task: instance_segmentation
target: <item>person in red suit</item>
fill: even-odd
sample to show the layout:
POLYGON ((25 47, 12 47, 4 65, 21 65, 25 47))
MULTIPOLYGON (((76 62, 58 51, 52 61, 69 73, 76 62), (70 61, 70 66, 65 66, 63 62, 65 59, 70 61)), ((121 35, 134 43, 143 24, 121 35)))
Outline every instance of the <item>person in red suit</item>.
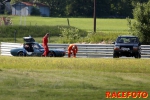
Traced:
POLYGON ((42 41, 43 43, 42 44, 44 48, 44 53, 41 55, 44 56, 46 57, 48 55, 49 49, 47 43, 48 45, 48 41, 49 33, 48 33, 43 37, 42 41))
POLYGON ((71 57, 72 52, 73 54, 74 59, 76 56, 77 51, 78 53, 78 47, 74 44, 70 44, 68 47, 68 57, 71 57))

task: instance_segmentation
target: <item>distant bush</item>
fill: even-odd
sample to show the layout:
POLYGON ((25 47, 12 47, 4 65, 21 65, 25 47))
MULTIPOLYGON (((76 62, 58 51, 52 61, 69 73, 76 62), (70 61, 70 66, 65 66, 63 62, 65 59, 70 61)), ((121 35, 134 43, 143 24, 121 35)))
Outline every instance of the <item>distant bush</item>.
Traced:
POLYGON ((20 38, 25 37, 30 35, 31 36, 35 38, 42 37, 48 32, 49 34, 50 32, 50 37, 57 37, 57 39, 52 42, 58 41, 57 42, 61 41, 61 43, 80 43, 84 42, 89 43, 99 43, 105 41, 107 43, 112 42, 110 41, 115 41, 116 38, 120 35, 125 34, 120 32, 119 34, 118 32, 116 33, 112 32, 108 33, 99 32, 95 33, 89 33, 83 30, 75 28, 76 27, 66 26, 16 26, 12 25, 14 26, 0 26, 0 41, 8 41, 6 42, 13 41, 14 39, 15 32, 16 34, 16 38, 20 38))
MULTIPOLYGON (((59 26, 16 26, 12 25, 14 26, 0 26, 0 37, 6 38, 10 38, 14 37, 14 33, 16 33, 16 36, 17 38, 22 37, 20 38, 27 36, 32 35, 30 36, 37 37, 43 37, 47 32, 50 33, 50 36, 62 36, 62 32, 60 31, 60 27, 63 27, 61 26, 57 27, 59 26)), ((79 34, 81 34, 81 36, 86 36, 86 33, 88 33, 82 30, 78 29, 79 30, 79 34)), ((65 27, 67 26, 62 26, 65 27)))
POLYGON ((1 27, 0 30, 0 37, 2 37, 6 38, 13 37, 15 32, 16 32, 16 36, 19 37, 29 36, 30 35, 34 37, 40 37, 44 35, 46 34, 44 33, 50 32, 50 35, 53 36, 57 36, 61 33, 60 32, 57 27, 53 26, 0 26, 1 27))
POLYGON ((65 39, 61 42, 66 43, 71 43, 78 42, 79 41, 81 37, 86 37, 87 36, 87 32, 85 32, 74 27, 67 26, 69 27, 59 27, 59 28, 61 32, 61 37, 62 37, 65 39))
POLYGON ((108 33, 99 32, 95 33, 89 33, 87 37, 87 38, 84 39, 85 42, 98 43, 103 42, 103 41, 107 43, 115 41, 118 36, 123 34, 126 35, 123 33, 108 33))

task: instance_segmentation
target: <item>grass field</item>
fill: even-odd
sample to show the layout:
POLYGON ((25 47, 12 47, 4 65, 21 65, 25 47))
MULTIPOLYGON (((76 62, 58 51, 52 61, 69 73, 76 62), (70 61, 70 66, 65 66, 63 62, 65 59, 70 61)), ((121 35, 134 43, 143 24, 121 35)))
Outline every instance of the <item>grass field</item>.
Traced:
MULTIPOLYGON (((131 92, 146 91, 150 95, 150 64, 149 59, 114 59, 92 58, 60 58, 26 57, 10 57, 0 56, 0 100, 61 100, 110 100, 106 98, 106 92, 110 91, 111 92, 131 92)), ((58 25, 67 25, 67 18, 38 17, 31 17, 10 16, 12 19, 14 25, 50 25, 54 26, 58 25)), ((97 18, 97 31, 101 31, 107 33, 127 33, 128 30, 127 21, 126 19, 101 19, 97 18)), ((70 25, 87 31, 89 32, 93 31, 93 18, 69 18, 70 22, 70 25)), ((50 40, 51 44, 57 38, 55 37, 50 40)), ((21 38, 17 39, 19 43, 24 40, 21 38)), ((115 98, 112 100, 123 100, 121 99, 115 98)), ((41 38, 37 38, 39 43, 41 40, 41 38)), ((126 99, 129 100, 136 100, 131 98, 126 99)), ((150 97, 149 97, 144 100, 150 100, 150 97)), ((139 100, 143 100, 141 97, 139 100)))
MULTIPOLYGON (((97 43, 105 41, 107 42, 114 41, 118 35, 125 35, 129 34, 128 30, 127 19, 105 19, 97 18, 96 23, 96 29, 97 35, 92 37, 90 34, 91 33, 93 33, 94 25, 93 27, 94 22, 93 24, 94 19, 92 18, 69 18, 70 25, 77 28, 87 31, 89 33, 87 37, 83 39, 80 39, 80 43, 82 41, 84 42, 97 43), (90 37, 90 41, 88 41, 89 39, 90 37)), ((68 25, 67 18, 42 17, 29 16, 25 17, 17 16, 10 16, 12 20, 13 25, 29 25, 27 26, 33 25, 42 26, 40 25, 57 26, 55 27, 59 26, 68 25)), ((51 37, 50 43, 61 43, 63 42, 63 38, 62 37, 58 37, 54 36, 56 37, 51 37)), ((4 42, 14 42, 14 37, 10 38, 6 38, 0 37, 0 40, 4 42)), ((43 37, 38 37, 36 38, 37 42, 41 42, 41 39, 43 37), (40 40, 38 39, 39 38, 40 38, 40 40)), ((22 42, 22 38, 17 38, 17 42, 22 42)), ((1 18, 2 16, 2 15, 0 16, 1 18)), ((53 33, 55 33, 54 31, 53 33)), ((17 34, 19 34, 18 32, 17 34)))
MULTIPOLYGON (((29 16, 25 17, 15 16, 10 16, 12 20, 14 26, 15 25, 48 25, 52 26, 63 25, 68 25, 67 18, 61 18, 45 17, 37 17, 29 16)), ((125 19, 103 19, 97 18, 96 23, 97 31, 108 32, 126 32, 128 31, 127 20, 125 19)), ((93 31, 93 27, 94 19, 92 18, 69 18, 70 25, 90 32, 93 31)))
MULTIPOLYGON (((105 98, 105 93, 108 91, 123 92, 146 91, 150 95, 150 69, 149 65, 150 65, 149 59, 113 59, 91 58, 46 58, 38 57, 40 58, 34 57, 10 57, 0 56, 0 100, 58 100, 110 100, 105 98)), ((136 100, 131 98, 126 99, 129 100, 136 100)), ((123 100, 121 99, 112 99, 115 100, 123 100)), ((149 96, 148 99, 144 99, 145 100, 149 100, 149 96)), ((142 99, 137 99, 140 100, 144 100, 142 99)))
MULTIPOLYGON (((61 37, 50 37, 49 39, 49 43, 62 43, 62 39, 64 38, 61 37)), ((15 39, 13 38, 6 38, 8 39, 4 38, 5 41, 2 42, 6 42, 15 43, 15 39)), ((34 37, 35 41, 39 43, 42 43, 42 37, 34 37)), ((16 38, 16 43, 24 43, 23 37, 21 38, 16 38)), ((1 37, 0 39, 2 40, 1 37)), ((1 42, 1 41, 0 40, 0 42, 1 42)))

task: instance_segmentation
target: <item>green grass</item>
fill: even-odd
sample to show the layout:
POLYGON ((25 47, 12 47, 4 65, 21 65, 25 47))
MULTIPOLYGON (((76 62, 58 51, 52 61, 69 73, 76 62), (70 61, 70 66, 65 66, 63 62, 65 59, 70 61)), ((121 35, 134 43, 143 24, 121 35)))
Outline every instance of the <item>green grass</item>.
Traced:
MULTIPOLYGON (((62 40, 65 38, 61 37, 53 37, 55 36, 49 38, 49 43, 62 43, 62 40)), ((0 38, 1 41, 0 42, 8 42, 15 43, 15 41, 14 37, 12 38, 0 38)), ((42 37, 32 37, 34 38, 36 42, 41 43, 42 43, 42 37)), ((24 43, 24 42, 23 38, 16 38, 16 43, 24 43)))
MULTIPOLYGON (((115 40, 118 35, 124 35, 129 34, 128 29, 127 20, 125 19, 103 19, 97 18, 96 23, 96 28, 97 36, 96 34, 93 38, 93 35, 87 38, 88 37, 79 40, 78 42, 83 42, 98 43, 103 41, 110 42, 115 40)), ((25 17, 15 16, 10 16, 12 19, 13 25, 29 25, 27 26, 33 25, 42 26, 40 25, 57 26, 55 27, 59 26, 68 25, 67 18, 42 17, 29 16, 25 17)), ((69 18, 70 24, 71 26, 87 31, 89 33, 93 33, 93 24, 94 19, 92 18, 69 18)), ((51 37, 50 42, 51 43, 62 43, 64 38, 60 37, 51 37)), ((14 42, 14 37, 10 38, 6 38, 0 37, 0 41, 5 41, 14 42)), ((41 42, 41 38, 43 37, 37 37, 37 42, 41 42)), ((22 40, 22 38, 18 38, 16 42, 21 42, 22 40)))
MULTIPOLYGON (((15 16, 10 16, 12 19, 13 25, 39 25, 37 26, 44 25, 56 26, 63 25, 68 25, 67 18, 61 18, 45 17, 37 17, 29 16, 25 17, 15 16)), ((96 23, 97 31, 108 32, 106 33, 113 32, 117 32, 126 33, 128 31, 127 20, 125 19, 103 19, 97 18, 96 23)), ((93 25, 94 19, 92 18, 69 18, 70 24, 70 25, 78 28, 81 29, 91 32, 93 32, 93 25)))
MULTIPOLYGON (((123 92, 132 91, 130 92, 139 91, 145 91, 150 93, 150 69, 149 65, 150 65, 149 59, 113 59, 91 58, 60 58, 26 57, 8 57, 0 56, 0 100, 35 100, 33 99, 40 100, 109 100, 105 98, 105 93, 108 91, 113 91, 117 92, 119 91, 123 92)), ((129 98, 128 100, 134 100, 129 98)), ((118 99, 112 99, 115 100, 120 100, 118 99)), ((138 99, 141 100, 143 99, 138 99)))

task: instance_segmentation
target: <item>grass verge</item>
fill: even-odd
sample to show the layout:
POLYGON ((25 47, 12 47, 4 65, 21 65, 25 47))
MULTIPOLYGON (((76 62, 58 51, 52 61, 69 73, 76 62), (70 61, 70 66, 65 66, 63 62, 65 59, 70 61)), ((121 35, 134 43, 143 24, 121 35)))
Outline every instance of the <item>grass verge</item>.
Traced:
MULTIPOLYGON (((0 56, 0 62, 1 60, 0 69, 0 100, 35 100, 33 99, 40 100, 107 100, 104 94, 108 91, 123 92, 132 91, 130 92, 137 91, 145 91, 150 93, 150 69, 149 65, 150 65, 149 59, 113 59, 91 58, 60 58, 26 57, 8 57, 0 56)), ((134 98, 130 98, 127 100, 131 100, 134 98)), ((118 98, 113 100, 119 100, 118 98)), ((138 99, 141 100, 143 99, 138 99)))

